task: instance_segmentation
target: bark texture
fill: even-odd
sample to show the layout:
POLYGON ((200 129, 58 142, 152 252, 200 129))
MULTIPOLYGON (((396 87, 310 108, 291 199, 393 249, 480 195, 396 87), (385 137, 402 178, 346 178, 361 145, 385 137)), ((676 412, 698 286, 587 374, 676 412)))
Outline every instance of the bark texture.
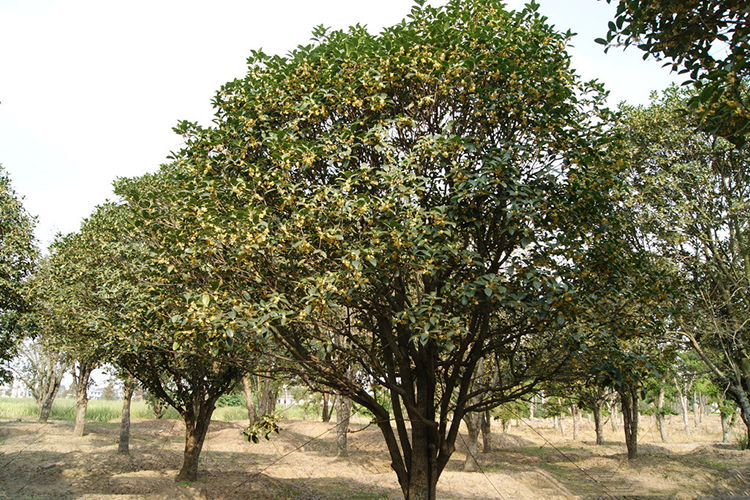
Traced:
POLYGON ((127 377, 123 382, 123 395, 122 400, 123 404, 121 418, 120 434, 118 444, 118 453, 125 454, 129 454, 129 444, 131 421, 130 415, 132 399, 135 387, 135 383, 132 377, 127 377))

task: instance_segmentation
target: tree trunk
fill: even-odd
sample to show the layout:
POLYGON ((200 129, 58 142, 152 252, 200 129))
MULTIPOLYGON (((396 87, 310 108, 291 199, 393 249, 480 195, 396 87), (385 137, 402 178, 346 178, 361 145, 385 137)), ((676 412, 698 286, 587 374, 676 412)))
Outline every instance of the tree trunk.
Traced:
POLYGON ((681 411, 683 423, 684 430, 687 436, 691 436, 691 431, 690 429, 688 413, 689 413, 688 404, 688 400, 687 395, 681 394, 679 398, 680 400, 681 411))
POLYGON ((274 387, 274 380, 264 377, 260 379, 260 390, 258 396, 258 405, 257 412, 258 416, 265 416, 273 414, 275 410, 278 394, 278 387, 274 387))
POLYGON ((596 401, 593 406, 593 415, 595 427, 596 439, 596 445, 604 445, 605 441, 603 431, 602 413, 604 402, 602 401, 596 401))
POLYGON ((576 441, 579 439, 579 417, 577 405, 573 404, 571 406, 571 413, 573 421, 573 440, 576 441))
POLYGON ((207 432, 210 424, 211 416, 215 408, 215 402, 216 398, 210 398, 206 401, 201 400, 196 396, 194 404, 185 410, 182 415, 186 426, 185 443, 183 463, 182 467, 174 482, 181 482, 183 481, 192 482, 196 480, 198 475, 198 469, 200 456, 207 432))
POLYGON ((740 405, 740 415, 746 427, 746 431, 747 437, 745 449, 750 450, 750 399, 742 386, 738 386, 733 380, 730 384, 729 389, 733 395, 735 400, 740 405))
POLYGON ((43 388, 43 392, 40 399, 37 401, 37 405, 39 414, 38 423, 47 423, 49 418, 54 400, 59 390, 64 373, 64 369, 58 369, 51 373, 50 373, 47 385, 43 388))
POLYGON ((477 461, 478 451, 478 440, 482 425, 482 413, 476 412, 471 412, 464 415, 463 420, 467 427, 468 435, 465 443, 467 448, 467 452, 463 467, 463 472, 474 472, 478 470, 479 466, 477 461))
POLYGON ((352 406, 352 402, 349 398, 336 394, 335 401, 337 421, 336 432, 336 450, 336 457, 348 457, 347 437, 350 421, 352 406))
POLYGON ((720 411, 721 422, 722 434, 722 442, 726 444, 729 440, 729 433, 734 422, 735 415, 734 411, 731 416, 725 411, 720 411))
POLYGON ((257 416, 255 403, 253 399, 253 395, 252 382, 250 375, 246 374, 242 378, 242 382, 245 396, 246 400, 246 405, 248 412, 248 417, 249 425, 252 426, 256 421, 258 417, 257 416))
POLYGON ((76 381, 76 414, 73 435, 76 437, 82 437, 84 433, 85 417, 88 401, 87 390, 91 374, 94 367, 92 364, 85 362, 78 362, 77 374, 74 369, 74 377, 76 381))
POLYGON ((624 432, 625 430, 625 440, 628 452, 628 459, 631 460, 637 458, 638 422, 638 398, 637 389, 630 387, 624 387, 617 392, 619 392, 622 409, 624 432))
POLYGON ((657 401, 657 407, 655 415, 656 423, 659 430, 662 443, 667 443, 668 439, 666 425, 664 416, 664 412, 665 392, 664 384, 661 384, 657 401))
POLYGON ((613 432, 617 430, 618 420, 617 413, 617 405, 616 401, 612 401, 610 404, 610 420, 613 432))
POLYGON ((490 412, 491 411, 487 410, 483 412, 482 411, 481 429, 483 444, 483 453, 490 453, 492 450, 491 418, 490 412))
POLYGON ((689 384, 681 385, 679 381, 675 377, 674 381, 675 387, 677 391, 683 423, 683 427, 686 435, 690 436, 691 433, 690 428, 688 414, 688 399, 687 394, 692 384, 692 382, 689 384))
POLYGON ((327 393, 322 393, 322 403, 321 420, 325 423, 330 422, 331 416, 330 405, 329 407, 330 401, 330 395, 327 393))
POLYGON ((699 395, 698 391, 693 391, 692 408, 695 428, 699 427, 701 421, 700 412, 700 408, 698 399, 699 395))
POLYGON ((134 380, 131 376, 127 376, 123 382, 123 395, 122 400, 123 404, 121 416, 121 423, 119 440, 118 445, 118 453, 124 454, 128 454, 129 452, 130 424, 131 426, 130 412, 132 399, 135 388, 135 384, 134 380))
POLYGON ((428 430, 424 424, 412 422, 412 444, 411 465, 409 472, 408 481, 404 492, 405 500, 436 500, 436 487, 440 472, 436 465, 436 445, 430 442, 428 430))

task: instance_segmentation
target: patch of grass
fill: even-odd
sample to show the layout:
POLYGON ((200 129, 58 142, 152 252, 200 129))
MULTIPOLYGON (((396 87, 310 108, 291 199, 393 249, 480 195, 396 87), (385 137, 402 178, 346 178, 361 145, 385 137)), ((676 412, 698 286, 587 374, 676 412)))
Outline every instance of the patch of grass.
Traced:
POLYGON ((228 406, 224 407, 216 408, 212 416, 212 420, 227 421, 244 420, 248 420, 248 411, 246 407, 242 406, 228 406))
MULTIPOLYGON (((38 416, 35 400, 31 398, 0 398, 0 418, 15 419, 33 417, 38 416)), ((121 418, 122 402, 118 400, 90 400, 87 406, 86 419, 98 422, 106 422, 121 418)), ((75 400, 71 398, 55 398, 49 418, 57 420, 74 420, 76 411, 75 400)), ((131 418, 154 418, 153 412, 144 401, 134 401, 131 406, 131 418)), ((162 418, 180 418, 179 414, 171 407, 162 418)))
POLYGON ((10 398, 4 397, 0 399, 0 418, 16 419, 26 417, 37 415, 37 411, 35 401, 31 398, 10 398))

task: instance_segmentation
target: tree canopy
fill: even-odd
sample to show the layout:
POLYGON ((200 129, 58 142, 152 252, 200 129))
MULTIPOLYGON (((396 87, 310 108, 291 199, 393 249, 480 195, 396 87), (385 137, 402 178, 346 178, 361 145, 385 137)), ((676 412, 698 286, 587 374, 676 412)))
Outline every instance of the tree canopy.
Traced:
POLYGON ((692 83, 699 92, 686 103, 701 119, 700 126, 710 133, 724 137, 737 146, 744 144, 750 132, 750 93, 748 87, 750 79, 750 10, 745 0, 619 0, 615 21, 609 22, 609 30, 606 39, 597 39, 600 43, 612 46, 636 46, 645 52, 644 58, 651 56, 664 61, 674 70, 690 75, 686 83, 692 83))
MULTIPOLYGON (((10 180, 2 166, 0 166, 0 364, 9 361, 15 353, 15 346, 22 331, 20 314, 28 308, 28 298, 25 288, 25 281, 33 270, 38 254, 33 234, 35 221, 24 208, 18 196, 13 189, 10 180)), ((0 381, 7 381, 10 374, 4 367, 0 365, 0 381)))
POLYGON ((222 256, 220 273, 244 280, 241 288, 217 279, 209 296, 237 302, 235 340, 254 335, 273 339, 282 349, 277 356, 294 359, 297 375, 343 394, 373 412, 385 438, 406 498, 434 498, 436 481, 452 453, 462 415, 517 398, 560 370, 579 340, 563 328, 580 305, 573 284, 583 254, 596 240, 591 234, 603 228, 596 211, 606 200, 606 180, 592 180, 592 169, 605 145, 599 89, 578 81, 565 50, 568 38, 547 25, 532 5, 520 12, 507 12, 499 1, 454 1, 441 8, 415 7, 407 20, 374 36, 358 25, 346 31, 315 30, 313 43, 282 57, 253 52, 246 77, 226 84, 216 95, 214 127, 180 124, 187 144, 170 167, 183 185, 179 195, 191 201, 200 233, 174 243, 185 256, 222 256), (473 383, 476 367, 490 357, 499 371, 491 383, 473 383), (389 402, 378 400, 372 386, 384 387, 389 402))
POLYGON ((629 146, 631 201, 639 230, 655 251, 671 264, 673 271, 672 329, 678 338, 688 339, 743 410, 743 419, 750 429, 750 359, 748 355, 748 326, 750 322, 750 213, 747 208, 750 197, 750 172, 747 147, 735 147, 723 139, 694 129, 695 122, 681 111, 690 94, 672 87, 647 107, 626 107, 625 133, 629 146))

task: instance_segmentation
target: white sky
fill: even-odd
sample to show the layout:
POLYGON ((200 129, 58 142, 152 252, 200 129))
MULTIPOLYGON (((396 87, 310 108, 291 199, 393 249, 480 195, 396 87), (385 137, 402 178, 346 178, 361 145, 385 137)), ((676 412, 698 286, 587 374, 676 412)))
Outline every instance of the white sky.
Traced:
MULTIPOLYGON (((170 152, 179 149, 180 139, 170 130, 181 119, 209 124, 212 116, 211 99, 222 83, 244 76, 246 59, 251 49, 263 48, 265 52, 284 54, 298 45, 308 43, 313 26, 321 24, 339 29, 360 22, 375 31, 400 21, 412 7, 412 0, 263 0, 134 0, 116 2, 97 0, 0 0, 0 160, 30 214, 38 216, 37 237, 45 248, 57 233, 75 231, 96 205, 112 197, 111 182, 118 177, 131 177, 156 170, 170 152)), ((638 49, 605 53, 592 39, 604 36, 615 8, 600 0, 539 0, 540 10, 562 31, 569 29, 578 33, 571 49, 574 66, 585 79, 599 78, 611 92, 612 106, 623 100, 636 104, 647 102, 650 91, 666 88, 674 77, 657 62, 644 62, 638 49)), ((523 0, 509 0, 509 8, 521 8, 523 0)))

